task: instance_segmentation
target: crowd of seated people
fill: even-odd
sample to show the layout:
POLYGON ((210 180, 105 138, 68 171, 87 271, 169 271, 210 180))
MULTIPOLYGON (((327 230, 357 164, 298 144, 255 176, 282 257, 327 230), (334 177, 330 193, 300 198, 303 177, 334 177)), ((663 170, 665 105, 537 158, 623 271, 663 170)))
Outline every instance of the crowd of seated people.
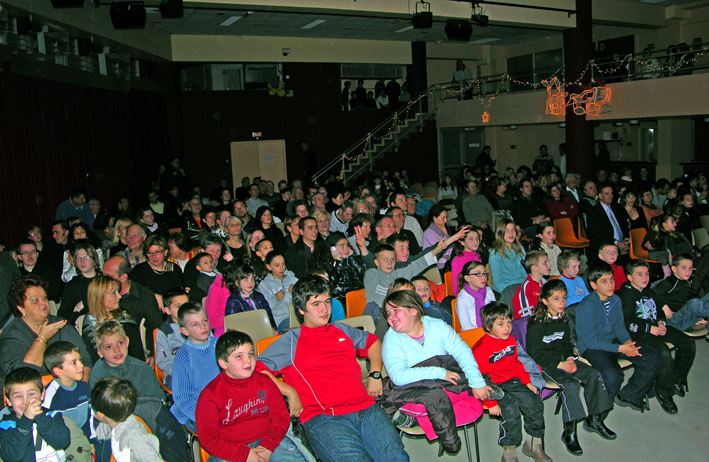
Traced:
MULTIPOLYGON (((459 175, 443 174, 436 194, 425 196, 404 170, 382 170, 346 185, 333 177, 319 185, 281 182, 245 178, 233 193, 224 180, 205 198, 178 166, 161 174, 163 191, 151 190, 136 212, 124 196, 113 210, 101 209, 99 200, 76 188, 59 207, 47 241, 39 227, 28 223, 26 239, 0 253, 2 291, 9 296, 0 337, 0 368, 9 402, 40 375, 54 376, 52 400, 11 410, 12 425, 0 426, 0 456, 5 460, 25 460, 4 447, 4 434, 25 425, 47 428, 72 419, 94 446, 98 461, 127 450, 138 460, 185 460, 187 437, 175 437, 174 428, 196 433, 214 460, 268 460, 274 450, 298 460, 360 460, 409 460, 393 426, 421 425, 430 438, 439 437, 444 450, 455 453, 461 446, 446 420, 483 411, 503 417, 500 429, 504 460, 515 460, 517 446, 522 443, 522 418, 529 436, 521 450, 538 461, 550 460, 539 442, 545 432, 539 394, 545 379, 556 381, 571 405, 563 415, 563 441, 571 454, 582 455, 576 423, 608 440, 617 436, 603 424, 613 404, 643 411, 651 388, 665 413, 679 412, 673 397, 684 396, 696 348, 685 332, 702 328, 709 313, 709 252, 692 244, 706 214, 709 185, 704 174, 652 181, 647 170, 598 171, 593 179, 558 171, 544 145, 533 165, 497 173, 492 162, 462 168, 459 175), (254 339, 226 327, 228 317, 261 309, 277 342, 256 359, 254 339), (248 396, 269 392, 258 413, 268 414, 243 427, 249 418, 230 418, 225 395, 236 387, 246 389, 242 404, 251 406, 248 396), (371 315, 376 329, 370 334, 337 323, 347 316, 347 294, 364 288, 364 315, 371 315), (453 404, 431 419, 401 401, 427 406, 433 392, 422 387, 407 395, 412 383, 435 379, 453 404), (75 381, 89 382, 95 414, 63 411, 63 419, 40 418, 73 406, 75 381), (455 332, 484 328, 484 341, 471 351, 455 332), (581 245, 571 251, 555 243, 562 221, 581 245), (365 385, 351 361, 351 350, 369 359, 370 374, 365 385), (617 363, 619 357, 633 362, 637 369, 625 388, 617 363), (288 416, 298 416, 310 443, 304 444, 287 425, 288 416), (446 297, 423 274, 441 282, 450 271, 453 291, 446 297), (369 423, 355 432, 340 430, 357 413, 369 423), (336 383, 319 373, 324 366, 349 372, 336 383), (452 364, 428 364, 434 356, 450 354, 452 364), (674 359, 657 338, 666 338, 678 349, 674 359), (332 364, 322 366, 316 352, 328 350, 332 364), (557 335, 565 341, 548 348, 539 345, 557 335), (586 413, 580 399, 579 383, 586 385, 586 413), (500 359, 483 366, 481 354, 500 359), (124 439, 117 429, 143 435, 124 439), (96 436, 95 425, 106 425, 108 431, 96 436), (121 413, 106 400, 125 406, 121 413), (130 383, 106 380, 118 375, 130 383), (606 388, 588 385, 601 379, 606 388), (383 379, 382 364, 392 375, 383 379), (134 426, 134 415, 146 422, 134 426)), ((61 429, 53 429, 36 453, 69 450, 61 429)))

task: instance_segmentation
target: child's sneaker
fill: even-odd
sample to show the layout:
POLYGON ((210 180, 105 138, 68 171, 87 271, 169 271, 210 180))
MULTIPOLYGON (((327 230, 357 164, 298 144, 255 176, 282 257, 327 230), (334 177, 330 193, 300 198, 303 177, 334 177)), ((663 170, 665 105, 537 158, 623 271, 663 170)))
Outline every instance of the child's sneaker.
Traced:
POLYGON ((394 415, 392 419, 392 423, 393 423, 395 427, 404 428, 409 428, 414 427, 418 425, 416 417, 407 413, 400 411, 402 410, 397 410, 394 415))

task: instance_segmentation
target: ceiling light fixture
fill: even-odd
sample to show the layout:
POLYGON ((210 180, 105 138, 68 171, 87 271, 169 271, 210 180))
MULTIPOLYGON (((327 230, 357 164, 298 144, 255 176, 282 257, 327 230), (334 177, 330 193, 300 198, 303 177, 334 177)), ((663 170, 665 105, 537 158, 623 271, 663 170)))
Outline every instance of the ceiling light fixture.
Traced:
POLYGON ((226 27, 231 25, 242 18, 242 16, 232 16, 228 18, 221 23, 220 22, 220 26, 222 26, 226 27))
POLYGON ((312 21, 312 22, 301 27, 301 29, 311 29, 327 21, 323 19, 317 19, 319 20, 312 21))
POLYGON ((415 12, 412 17, 412 21, 413 27, 423 29, 430 29, 432 26, 432 13, 430 7, 430 3, 423 0, 415 4, 415 12))

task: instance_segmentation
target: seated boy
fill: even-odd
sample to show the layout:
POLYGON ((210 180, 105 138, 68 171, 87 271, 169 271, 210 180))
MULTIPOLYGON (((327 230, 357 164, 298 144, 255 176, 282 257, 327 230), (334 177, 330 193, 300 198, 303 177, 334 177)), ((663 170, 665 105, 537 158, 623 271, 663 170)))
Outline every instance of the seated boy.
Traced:
POLYGON ((329 323, 331 313, 330 288, 327 281, 317 276, 307 276, 296 283, 293 289, 294 312, 303 325, 286 333, 259 355, 255 370, 266 373, 283 374, 284 381, 272 379, 289 400, 293 414, 299 416, 315 453, 325 462, 372 460, 376 462, 409 461, 408 457, 391 421, 374 401, 374 397, 382 394, 381 372, 382 364, 381 343, 374 335, 340 323, 329 323), (366 389, 362 382, 361 370, 354 355, 367 357, 370 362, 370 372, 366 389))
POLYGON ((643 347, 632 340, 624 324, 623 312, 620 299, 615 293, 615 283, 611 266, 604 262, 596 262, 589 266, 588 278, 593 291, 576 306, 575 312, 578 352, 601 374, 610 398, 615 400, 616 404, 642 412, 646 406, 644 398, 654 383, 660 365, 657 353, 650 347, 643 347), (624 374, 618 363, 619 358, 627 359, 635 365, 634 371, 626 386, 621 390, 624 374))
POLYGON ((170 410, 178 421, 196 433, 195 410, 200 393, 219 373, 219 368, 214 357, 216 338, 211 335, 209 323, 205 310, 200 304, 189 302, 182 305, 178 312, 178 319, 180 327, 180 332, 188 337, 181 349, 177 352, 173 369, 173 397, 174 403, 170 410))
POLYGON ((702 298, 692 298, 692 282, 693 262, 691 255, 686 254, 673 257, 671 269, 672 275, 658 283, 654 288, 656 296, 657 305, 662 307, 667 319, 667 324, 683 332, 694 326, 703 328, 707 323, 706 317, 709 317, 709 293, 702 298))
POLYGON ((8 373, 5 379, 5 402, 13 410, 0 421, 0 456, 4 462, 33 462, 37 460, 65 460, 65 455, 62 450, 70 445, 70 432, 64 422, 61 413, 46 411, 41 406, 44 396, 42 381, 39 372, 26 366, 8 373))
POLYGON ((551 458, 545 453, 542 444, 545 429, 544 418, 544 405, 536 387, 531 382, 530 377, 517 355, 517 341, 511 336, 513 309, 499 302, 492 302, 481 309, 481 320, 486 334, 473 350, 476 361, 482 374, 488 374, 491 380, 506 393, 500 401, 484 401, 485 407, 489 409, 490 415, 501 415, 499 444, 503 447, 502 462, 517 461, 516 446, 522 442, 522 414, 524 418, 524 426, 529 436, 523 446, 523 453, 539 462, 551 462, 551 458))
POLYGON ((589 294, 588 290, 585 283, 579 275, 580 270, 581 260, 578 252, 574 250, 563 250, 559 256, 558 261, 558 267, 561 273, 560 278, 566 286, 567 290, 567 307, 580 302, 585 297, 589 294))
POLYGON ((542 286, 546 283, 544 276, 549 276, 551 267, 547 255, 544 251, 531 251, 526 254, 525 263, 525 268, 529 275, 525 281, 518 287, 513 299, 514 319, 530 316, 537 304, 540 290, 542 286))
POLYGON ((205 252, 201 252, 195 256, 196 262, 196 268, 199 272, 197 280, 197 287, 206 294, 208 293, 209 287, 220 272, 215 268, 215 263, 212 256, 205 252))
POLYGON ((72 420, 83 432, 90 443, 94 445, 98 460, 109 460, 111 454, 110 445, 106 444, 101 440, 96 439, 96 435, 92 429, 91 418, 90 389, 84 378, 84 371, 79 350, 77 346, 69 342, 59 341, 46 348, 44 355, 44 362, 47 368, 55 378, 46 388, 43 405, 48 410, 61 412, 63 416, 72 420))
POLYGON ((452 327, 452 315, 445 310, 438 302, 431 298, 431 293, 430 282, 425 276, 419 275, 411 278, 411 282, 414 288, 414 291, 422 298, 425 315, 442 320, 452 327))
POLYGON ((127 379, 138 389, 140 397, 134 413, 142 418, 160 442, 160 449, 162 457, 167 461, 189 460, 189 454, 183 428, 162 402, 165 396, 152 368, 144 362, 127 355, 127 349, 129 340, 120 324, 112 319, 101 324, 96 328, 95 337, 97 347, 100 358, 90 376, 89 385, 93 388, 98 381, 105 377, 118 376, 127 379))
POLYGON ((138 398, 138 391, 129 380, 119 377, 107 377, 96 382, 91 393, 92 405, 96 413, 96 419, 107 424, 111 429, 111 444, 113 456, 117 462, 163 462, 158 438, 147 430, 144 424, 133 415, 138 398))
POLYGON ((215 354, 221 373, 204 388, 199 397, 196 409, 197 427, 201 446, 214 457, 210 460, 242 462, 254 460, 268 460, 273 453, 274 460, 312 460, 312 456, 287 434, 290 423, 290 415, 279 389, 267 375, 259 373, 253 374, 256 363, 253 342, 247 334, 236 331, 229 331, 222 335, 216 343, 215 354), (245 412, 233 412, 236 410, 249 410, 245 412))
POLYGON ((366 270, 364 277, 365 296, 367 301, 364 313, 372 316, 376 324, 382 316, 381 305, 385 297, 391 282, 398 278, 404 278, 409 279, 421 273, 428 267, 437 263, 436 256, 446 245, 444 239, 431 251, 402 269, 395 269, 396 261, 395 249, 387 244, 379 244, 374 252, 375 256, 374 263, 378 267, 366 270))
POLYGON ((185 336, 181 332, 177 317, 179 308, 189 301, 187 293, 184 289, 178 287, 170 289, 163 294, 163 299, 164 311, 168 315, 168 319, 160 326, 155 335, 156 350, 155 355, 157 367, 164 372, 165 376, 163 382, 168 389, 171 389, 173 365, 175 356, 186 340, 185 336))
POLYGON ((675 394, 681 397, 685 395, 684 389, 687 383, 687 377, 693 363, 696 352, 695 340, 682 332, 666 324, 664 312, 656 306, 654 291, 647 287, 650 279, 648 264, 641 260, 635 260, 625 266, 628 280, 617 293, 621 300, 626 326, 632 339, 652 347, 659 354, 660 366, 655 386, 658 401, 664 411, 670 414, 675 414, 679 411, 671 396, 675 394), (671 342, 675 347, 676 351, 674 360, 665 342, 671 342))
POLYGON ((615 264, 618 258, 618 248, 615 244, 609 243, 599 245, 598 258, 602 261, 607 263, 612 267, 615 284, 614 290, 618 290, 627 280, 625 272, 622 266, 615 264))

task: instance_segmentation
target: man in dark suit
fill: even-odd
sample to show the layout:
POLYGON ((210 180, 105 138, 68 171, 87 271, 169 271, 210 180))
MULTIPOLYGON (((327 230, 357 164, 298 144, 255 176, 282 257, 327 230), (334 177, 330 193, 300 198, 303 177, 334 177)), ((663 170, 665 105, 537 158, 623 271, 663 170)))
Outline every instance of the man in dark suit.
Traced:
POLYGON ((574 205, 579 206, 579 202, 581 198, 581 193, 578 188, 577 180, 578 180, 577 174, 573 173, 567 173, 565 177, 565 186, 563 192, 563 194, 569 197, 573 201, 574 205))
POLYGON ((617 246, 620 254, 624 254, 628 252, 629 248, 629 230, 627 220, 623 211, 618 205, 613 202, 614 192, 612 185, 607 185, 602 187, 598 197, 598 203, 588 211, 587 219, 588 221, 588 227, 587 231, 590 242, 590 255, 597 256, 599 246, 603 243, 612 242, 617 246))

